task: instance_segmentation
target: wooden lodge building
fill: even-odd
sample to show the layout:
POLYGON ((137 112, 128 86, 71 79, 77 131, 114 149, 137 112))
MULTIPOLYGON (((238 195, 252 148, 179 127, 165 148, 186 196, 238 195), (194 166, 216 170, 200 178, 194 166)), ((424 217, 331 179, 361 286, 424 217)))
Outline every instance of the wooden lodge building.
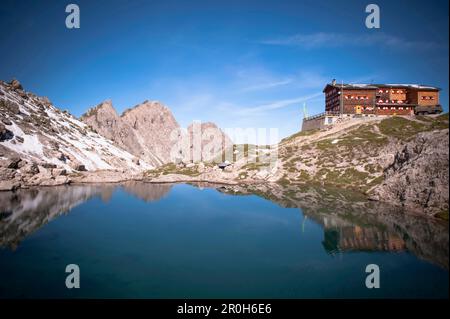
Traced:
POLYGON ((442 108, 439 104, 439 88, 414 84, 337 84, 334 80, 331 84, 327 84, 323 91, 325 95, 325 111, 333 113, 352 114, 398 115, 425 114, 433 114, 442 112, 442 108))
POLYGON ((318 128, 322 128, 328 125, 334 124, 338 118, 343 117, 381 116, 400 115, 414 115, 437 114, 442 112, 442 108, 439 102, 439 95, 440 89, 436 87, 414 84, 339 84, 335 80, 327 84, 323 90, 325 97, 325 112, 320 114, 303 119, 302 131, 318 128))

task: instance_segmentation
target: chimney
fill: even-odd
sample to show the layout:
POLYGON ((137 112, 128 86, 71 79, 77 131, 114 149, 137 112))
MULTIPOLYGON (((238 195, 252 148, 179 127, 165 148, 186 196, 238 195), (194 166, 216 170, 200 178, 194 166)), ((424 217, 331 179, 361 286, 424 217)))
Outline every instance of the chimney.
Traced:
POLYGON ((333 79, 331 84, 333 85, 331 86, 335 86, 336 84, 336 79, 333 79))

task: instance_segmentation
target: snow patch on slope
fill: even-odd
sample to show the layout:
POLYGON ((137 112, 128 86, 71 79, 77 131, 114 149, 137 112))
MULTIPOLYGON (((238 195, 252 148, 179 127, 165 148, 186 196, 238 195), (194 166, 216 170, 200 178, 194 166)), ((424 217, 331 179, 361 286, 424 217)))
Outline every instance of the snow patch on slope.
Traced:
POLYGON ((139 165, 137 165, 136 157, 128 152, 120 148, 102 136, 90 130, 88 126, 68 113, 62 111, 50 104, 48 100, 20 90, 14 90, 5 83, 0 80, 0 100, 6 101, 18 107, 19 113, 3 108, 0 116, 11 121, 12 125, 5 125, 14 135, 13 139, 2 141, 0 144, 10 150, 31 161, 52 163, 71 171, 76 162, 85 166, 87 170, 108 169, 113 169, 139 171, 153 168, 153 166, 141 160, 139 165), (17 136, 23 138, 23 143, 18 142, 17 136), (63 159, 60 154, 68 155, 63 159))

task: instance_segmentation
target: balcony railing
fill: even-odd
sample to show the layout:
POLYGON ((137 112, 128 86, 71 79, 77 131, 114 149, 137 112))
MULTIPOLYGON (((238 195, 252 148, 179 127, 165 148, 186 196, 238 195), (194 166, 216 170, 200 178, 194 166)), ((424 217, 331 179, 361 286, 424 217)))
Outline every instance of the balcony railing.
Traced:
POLYGON ((340 112, 334 111, 328 111, 317 114, 307 117, 306 117, 302 120, 306 121, 316 119, 321 117, 330 116, 336 116, 340 115, 340 112))

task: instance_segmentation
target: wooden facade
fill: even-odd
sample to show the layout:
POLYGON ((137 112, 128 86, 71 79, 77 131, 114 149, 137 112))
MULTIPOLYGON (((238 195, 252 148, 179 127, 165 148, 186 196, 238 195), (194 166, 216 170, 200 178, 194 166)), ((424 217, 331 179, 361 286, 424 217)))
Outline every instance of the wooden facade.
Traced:
POLYGON ((438 113, 442 112, 442 108, 439 103, 439 88, 412 84, 337 84, 333 81, 331 84, 327 84, 323 91, 325 95, 325 111, 328 113, 353 114, 370 115, 411 115, 417 113, 425 114, 438 113))

